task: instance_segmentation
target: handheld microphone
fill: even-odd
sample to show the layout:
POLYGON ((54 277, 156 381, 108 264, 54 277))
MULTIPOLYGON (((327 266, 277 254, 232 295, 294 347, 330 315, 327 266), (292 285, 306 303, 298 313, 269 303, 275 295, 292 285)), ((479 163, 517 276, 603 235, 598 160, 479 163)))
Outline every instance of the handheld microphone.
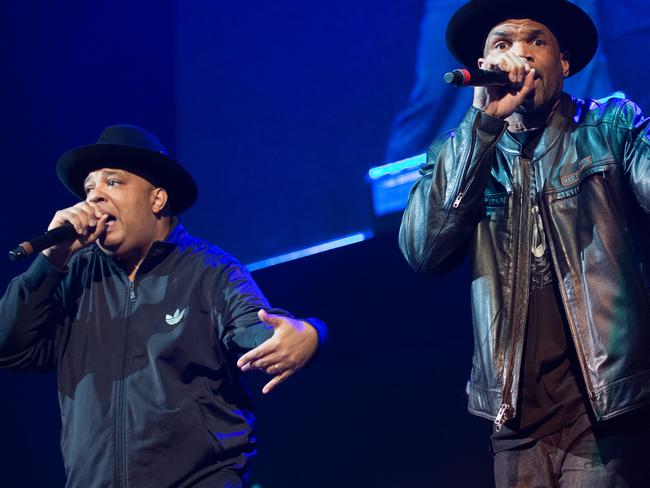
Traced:
POLYGON ((29 241, 25 241, 9 252, 8 256, 10 260, 15 261, 39 252, 77 235, 74 226, 68 222, 63 225, 52 229, 34 238, 29 241))
POLYGON ((444 81, 448 84, 460 87, 465 86, 507 86, 512 84, 508 78, 507 72, 488 70, 460 68, 444 74, 444 81))

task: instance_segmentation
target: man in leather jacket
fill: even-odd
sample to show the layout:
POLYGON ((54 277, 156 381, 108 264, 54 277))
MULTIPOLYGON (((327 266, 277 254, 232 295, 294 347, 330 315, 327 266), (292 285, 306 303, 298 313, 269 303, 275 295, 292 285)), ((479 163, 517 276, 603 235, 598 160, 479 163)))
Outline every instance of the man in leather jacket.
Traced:
POLYGON ((400 246, 412 268, 424 272, 445 271, 469 251, 472 265, 472 299, 475 345, 471 374, 467 387, 470 412, 495 421, 492 438, 497 486, 647 486, 649 475, 650 333, 650 254, 648 232, 650 205, 650 125, 633 102, 617 98, 601 101, 575 99, 562 92, 563 80, 588 64, 597 47, 597 33, 588 15, 567 0, 541 2, 471 0, 454 14, 447 27, 447 46, 463 65, 507 72, 509 87, 476 87, 473 104, 457 128, 431 145, 421 177, 412 190, 400 231, 400 246))

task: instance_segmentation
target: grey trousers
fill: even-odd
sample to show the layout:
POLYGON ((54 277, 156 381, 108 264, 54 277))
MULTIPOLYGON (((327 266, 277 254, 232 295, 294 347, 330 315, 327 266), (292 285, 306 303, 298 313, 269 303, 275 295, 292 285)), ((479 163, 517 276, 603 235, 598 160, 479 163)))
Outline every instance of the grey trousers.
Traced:
POLYGON ((528 445, 512 450, 499 452, 494 455, 494 467, 496 488, 650 488, 650 428, 646 419, 637 415, 633 417, 615 420, 599 425, 586 427, 578 422, 528 445))

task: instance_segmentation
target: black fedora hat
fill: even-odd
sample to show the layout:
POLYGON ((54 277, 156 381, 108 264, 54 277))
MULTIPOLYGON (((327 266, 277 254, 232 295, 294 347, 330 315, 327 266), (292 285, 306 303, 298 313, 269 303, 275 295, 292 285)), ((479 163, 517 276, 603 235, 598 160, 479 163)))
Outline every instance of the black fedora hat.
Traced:
POLYGON ((492 28, 507 19, 530 19, 543 24, 551 30, 560 43, 561 49, 569 51, 570 69, 570 76, 584 68, 592 58, 597 48, 598 38, 596 27, 588 14, 574 4, 566 0, 471 0, 456 11, 447 25, 446 38, 447 47, 452 55, 465 66, 472 67, 476 66, 478 58, 482 57, 486 39, 492 28))
POLYGON ((123 169, 143 177, 157 187, 165 188, 169 195, 172 213, 176 215, 190 208, 195 202, 198 196, 197 186, 191 175, 178 163, 170 157, 162 144, 153 134, 137 126, 126 124, 108 126, 99 137, 96 143, 75 148, 64 153, 57 161, 57 175, 64 185, 73 193, 81 199, 85 199, 84 181, 90 172, 102 168, 112 168, 123 169))

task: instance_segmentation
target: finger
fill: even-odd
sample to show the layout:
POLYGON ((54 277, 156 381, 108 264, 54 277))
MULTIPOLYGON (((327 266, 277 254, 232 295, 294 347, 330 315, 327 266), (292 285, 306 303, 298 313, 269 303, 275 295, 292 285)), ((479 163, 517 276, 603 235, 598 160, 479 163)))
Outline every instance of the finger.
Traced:
POLYGON ((63 210, 58 210, 54 215, 48 227, 48 230, 64 225, 66 221, 63 210))
POLYGON ((286 379, 293 374, 294 370, 288 369, 273 378, 263 387, 262 392, 263 394, 267 394, 272 391, 275 387, 286 379))
POLYGON ((74 206, 86 214, 89 227, 95 227, 97 223, 97 219, 101 217, 102 215, 98 208, 95 204, 91 204, 90 202, 83 201, 74 206))
POLYGON ((272 326, 273 328, 277 328, 285 323, 287 318, 284 316, 273 314, 269 314, 265 309, 260 309, 258 312, 258 316, 261 321, 272 326))
POLYGON ((511 80, 515 83, 519 84, 523 83, 525 75, 525 70, 524 66, 519 57, 513 55, 508 53, 506 53, 512 64, 513 68, 510 74, 511 80))
POLYGON ((253 369, 251 365, 251 363, 245 363, 241 365, 237 364, 240 369, 240 371, 245 372, 249 371, 253 369))
POLYGON ((63 225, 67 222, 74 226, 76 234, 83 235, 87 227, 84 217, 74 208, 68 208, 57 212, 48 230, 63 225))
POLYGON ((513 69, 514 66, 511 59, 505 53, 497 56, 493 55, 488 55, 485 59, 487 69, 498 69, 505 72, 510 73, 513 69))
POLYGON ((519 56, 511 55, 514 59, 515 64, 516 63, 517 67, 519 83, 524 83, 526 75, 531 70, 530 66, 527 61, 525 57, 519 56))
POLYGON ((535 70, 533 67, 527 74, 524 83, 520 92, 522 99, 526 97, 530 91, 534 89, 535 77, 535 70))
POLYGON ((483 60, 479 67, 482 69, 490 70, 498 67, 500 60, 500 58, 496 56, 492 55, 488 55, 488 56, 479 60, 479 61, 483 60))
POLYGON ((507 61, 511 68, 509 72, 509 78, 512 83, 517 84, 523 83, 524 78, 525 68, 521 58, 510 53, 504 53, 503 56, 507 61))
POLYGON ((520 70, 522 66, 520 66, 520 62, 513 56, 508 53, 503 53, 497 57, 497 63, 494 69, 497 69, 504 72, 508 74, 508 78, 511 83, 516 84, 520 83, 520 70))
POLYGON ((87 201, 82 201, 89 207, 87 207, 90 213, 94 213, 94 215, 97 219, 101 218, 104 214, 97 204, 95 202, 89 201, 85 200, 87 201))
POLYGON ((97 219, 95 228, 92 232, 88 237, 88 242, 91 243, 95 241, 103 234, 106 229, 106 223, 109 215, 103 215, 97 219))
POLYGON ((264 372, 267 374, 272 375, 278 375, 282 373, 286 368, 281 364, 276 362, 276 363, 264 368, 264 372))
POLYGON ((274 355, 269 355, 269 356, 249 362, 250 367, 253 369, 257 369, 264 370, 268 367, 278 362, 278 358, 274 357, 274 355))
POLYGON ((74 217, 75 221, 71 223, 73 223, 78 234, 87 237, 90 233, 90 228, 96 226, 96 221, 93 216, 92 220, 89 215, 82 209, 77 209, 74 213, 74 217))
POLYGON ((277 364, 281 363, 284 358, 282 355, 276 354, 269 354, 263 358, 249 362, 249 364, 252 369, 265 370, 277 364))
POLYGON ((95 209, 86 202, 82 201, 70 208, 64 210, 69 222, 73 224, 78 234, 87 236, 91 233, 89 227, 95 227, 97 223, 97 219, 95 215, 95 209))
POLYGON ((237 362, 237 366, 241 368, 245 365, 261 359, 275 351, 274 343, 268 343, 273 340, 271 338, 266 341, 259 346, 252 350, 241 356, 237 362))
POLYGON ((68 222, 72 224, 78 232, 83 230, 84 224, 83 211, 76 204, 75 206, 60 210, 56 212, 52 221, 48 229, 49 230, 55 227, 61 226, 68 222))

